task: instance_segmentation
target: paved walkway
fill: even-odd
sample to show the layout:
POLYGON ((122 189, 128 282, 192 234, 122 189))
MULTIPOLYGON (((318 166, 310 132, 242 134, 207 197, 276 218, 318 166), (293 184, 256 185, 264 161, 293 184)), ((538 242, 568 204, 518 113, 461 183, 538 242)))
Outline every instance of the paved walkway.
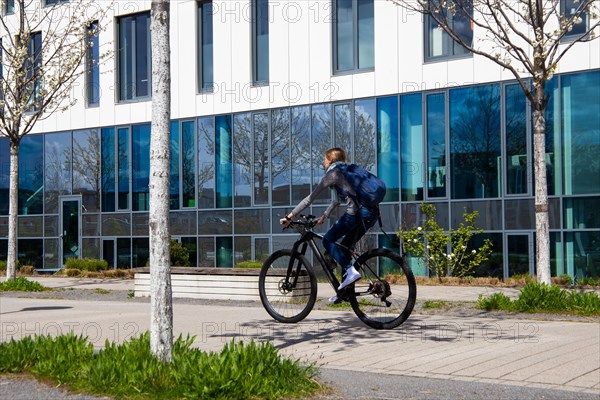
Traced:
MULTIPOLYGON (((196 346, 208 351, 218 351, 231 340, 270 340, 285 353, 304 360, 314 361, 328 369, 360 371, 397 375, 557 389, 600 395, 600 324, 598 319, 582 322, 527 320, 523 315, 463 317, 413 314, 404 325, 392 331, 375 331, 365 326, 349 311, 313 311, 301 324, 276 324, 257 303, 233 306, 176 301, 174 305, 174 319, 175 335, 196 334, 196 346)), ((149 329, 149 303, 138 301, 97 301, 0 297, 0 340, 18 339, 26 335, 63 333, 72 330, 87 337, 98 347, 102 347, 105 340, 120 342, 149 329)), ((513 295, 517 289, 470 287, 421 286, 418 299, 475 300, 480 293, 488 295, 499 289, 513 295)), ((133 281, 45 278, 35 278, 47 286, 119 290, 133 289, 133 281)))

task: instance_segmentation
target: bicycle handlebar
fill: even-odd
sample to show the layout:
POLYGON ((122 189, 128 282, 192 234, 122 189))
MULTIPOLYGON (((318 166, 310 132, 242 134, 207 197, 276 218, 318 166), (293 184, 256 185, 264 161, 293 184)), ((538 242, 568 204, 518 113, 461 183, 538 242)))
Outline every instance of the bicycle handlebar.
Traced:
POLYGON ((280 223, 283 225, 284 221, 289 221, 287 227, 282 228, 285 229, 292 227, 301 227, 305 229, 310 229, 314 228, 317 224, 317 217, 313 215, 305 215, 300 214, 300 219, 295 219, 287 220, 286 218, 280 219, 280 223))

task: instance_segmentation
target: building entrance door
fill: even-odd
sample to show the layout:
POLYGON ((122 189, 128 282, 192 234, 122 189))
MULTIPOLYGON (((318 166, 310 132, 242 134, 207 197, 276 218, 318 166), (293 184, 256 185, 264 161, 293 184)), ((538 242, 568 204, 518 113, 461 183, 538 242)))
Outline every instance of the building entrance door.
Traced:
POLYGON ((68 258, 80 258, 81 240, 81 198, 77 196, 66 196, 60 198, 60 240, 61 265, 64 266, 68 258))

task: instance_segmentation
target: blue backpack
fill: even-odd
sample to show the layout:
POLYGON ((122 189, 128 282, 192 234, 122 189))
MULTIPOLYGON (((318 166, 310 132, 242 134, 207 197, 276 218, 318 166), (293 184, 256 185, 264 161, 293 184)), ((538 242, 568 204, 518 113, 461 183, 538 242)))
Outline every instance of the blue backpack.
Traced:
POLYGON ((383 199, 386 193, 386 187, 383 181, 360 165, 354 164, 339 164, 338 167, 344 176, 356 193, 355 197, 338 190, 342 196, 351 197, 361 205, 365 207, 372 208, 376 207, 383 199))

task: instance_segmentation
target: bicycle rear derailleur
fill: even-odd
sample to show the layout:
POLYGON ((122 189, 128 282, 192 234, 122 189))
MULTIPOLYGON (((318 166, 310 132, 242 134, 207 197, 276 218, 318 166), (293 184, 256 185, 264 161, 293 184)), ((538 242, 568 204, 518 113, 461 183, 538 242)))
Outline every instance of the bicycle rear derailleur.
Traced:
POLYGON ((391 290, 390 286, 388 282, 384 280, 378 280, 369 284, 368 292, 376 297, 380 298, 380 299, 387 307, 391 307, 391 302, 387 301, 387 299, 391 294, 391 290))

